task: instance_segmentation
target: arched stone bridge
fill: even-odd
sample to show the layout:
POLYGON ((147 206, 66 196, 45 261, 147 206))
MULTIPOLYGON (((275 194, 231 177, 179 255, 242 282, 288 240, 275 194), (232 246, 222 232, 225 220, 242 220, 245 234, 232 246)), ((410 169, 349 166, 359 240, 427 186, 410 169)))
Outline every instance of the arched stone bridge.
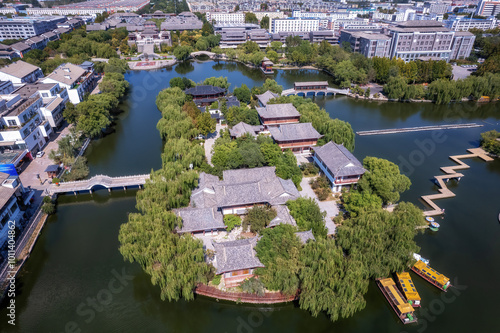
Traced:
POLYGON ((346 95, 349 93, 349 89, 338 89, 329 87, 325 89, 311 90, 297 90, 292 88, 290 89, 284 90, 281 95, 284 96, 296 95, 301 96, 317 96, 334 95, 338 94, 342 95, 346 95))
POLYGON ((138 175, 116 177, 112 177, 105 175, 97 175, 87 180, 74 181, 68 182, 63 182, 58 185, 52 183, 48 190, 49 194, 66 193, 72 193, 76 194, 83 191, 89 191, 91 194, 94 187, 103 187, 109 190, 116 188, 121 188, 126 189, 127 187, 136 186, 142 187, 150 177, 150 174, 138 175))
POLYGON ((207 51, 196 51, 191 53, 190 56, 194 58, 195 57, 202 55, 205 55, 213 59, 216 57, 216 53, 211 52, 207 51))

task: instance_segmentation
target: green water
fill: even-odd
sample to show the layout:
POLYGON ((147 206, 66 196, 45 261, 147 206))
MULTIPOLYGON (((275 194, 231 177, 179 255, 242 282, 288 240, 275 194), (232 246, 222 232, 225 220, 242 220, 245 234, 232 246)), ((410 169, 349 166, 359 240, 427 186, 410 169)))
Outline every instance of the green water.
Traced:
MULTIPOLYGON (((423 256, 430 259, 433 267, 448 276, 457 287, 444 293, 414 275, 413 279, 422 299, 422 309, 417 310, 418 324, 403 326, 375 285, 371 284, 366 296, 367 307, 353 317, 333 323, 323 314, 315 318, 293 304, 269 306, 238 305, 200 297, 194 301, 170 303, 159 298, 159 288, 153 286, 138 265, 125 262, 118 251, 118 231, 128 214, 135 211, 135 191, 97 191, 92 195, 60 196, 57 214, 50 217, 17 284, 16 309, 16 326, 7 325, 5 303, 0 313, 0 332, 312 332, 498 332, 497 314, 500 289, 497 282, 500 275, 500 225, 497 218, 500 211, 500 161, 488 162, 474 159, 466 161, 472 168, 463 171, 464 177, 459 183, 451 181, 449 185, 457 196, 440 202, 446 213, 439 232, 426 232, 417 238, 423 256)), ((449 155, 466 153, 466 148, 478 146, 479 133, 491 129, 499 129, 500 115, 498 104, 438 106, 431 104, 381 104, 342 98, 322 98, 315 100, 334 117, 350 122, 355 131, 373 129, 467 122, 483 123, 483 128, 451 130, 436 135, 429 132, 357 137, 355 155, 360 159, 370 155, 389 159, 399 164, 412 181, 412 188, 402 195, 402 199, 418 204, 420 195, 435 193, 436 189, 431 180, 441 166, 450 165, 449 155)), ((206 62, 181 64, 174 68, 151 72, 131 72, 125 76, 131 84, 131 92, 118 118, 116 132, 93 144, 87 154, 92 174, 127 175, 147 172, 160 167, 162 143, 155 127, 160 115, 155 106, 155 97, 172 77, 183 75, 197 82, 211 76, 227 76, 231 84, 230 90, 245 83, 250 87, 263 84, 265 75, 237 64, 206 62)), ((274 78, 286 88, 292 87, 294 81, 330 80, 325 74, 307 70, 278 72, 274 78)))

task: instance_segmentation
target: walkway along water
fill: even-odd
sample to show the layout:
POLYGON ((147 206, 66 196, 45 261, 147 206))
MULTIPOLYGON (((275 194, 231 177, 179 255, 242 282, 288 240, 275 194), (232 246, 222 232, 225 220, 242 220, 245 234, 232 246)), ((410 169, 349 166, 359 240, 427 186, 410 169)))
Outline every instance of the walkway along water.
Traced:
POLYGON ((437 130, 454 129, 469 128, 482 127, 482 125, 475 123, 469 123, 465 124, 455 124, 441 125, 429 126, 409 127, 405 128, 385 129, 377 130, 359 131, 355 133, 362 136, 367 135, 375 135, 390 134, 412 132, 437 130))
POLYGON ((448 189, 445 183, 450 179, 455 178, 459 180, 465 175, 456 172, 456 170, 471 168, 470 166, 461 161, 461 159, 478 157, 487 162, 493 161, 493 158, 489 157, 483 149, 479 148, 475 148, 466 150, 471 154, 450 156, 449 158, 458 164, 457 166, 453 166, 441 167, 441 169, 446 175, 435 176, 436 184, 441 187, 439 190, 440 194, 426 195, 421 197, 421 199, 434 210, 424 211, 424 216, 432 216, 444 214, 444 210, 439 207, 433 200, 454 197, 455 195, 452 191, 448 189))

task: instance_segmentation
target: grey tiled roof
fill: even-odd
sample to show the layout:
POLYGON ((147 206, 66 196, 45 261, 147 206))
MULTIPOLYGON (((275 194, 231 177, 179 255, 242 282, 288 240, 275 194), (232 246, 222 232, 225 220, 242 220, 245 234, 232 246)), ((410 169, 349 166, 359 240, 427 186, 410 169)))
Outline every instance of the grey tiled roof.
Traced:
POLYGON ((216 274, 220 274, 233 271, 261 267, 265 267, 257 257, 254 248, 259 238, 255 237, 254 238, 223 242, 213 242, 215 250, 216 266, 216 274))
POLYGON ((328 82, 326 81, 308 81, 306 82, 295 82, 294 85, 297 86, 303 86, 320 85, 328 85, 328 82))
POLYGON ((225 229, 226 227, 223 221, 223 217, 222 213, 215 208, 195 208, 190 207, 175 210, 174 211, 177 216, 181 217, 182 221, 182 228, 177 232, 182 233, 187 233, 203 231, 207 231, 221 229, 225 229))
POLYGON ((281 224, 286 224, 294 226, 298 226, 295 220, 291 215, 289 210, 287 206, 283 205, 278 205, 272 207, 277 211, 277 216, 269 223, 268 228, 277 226, 281 224))
POLYGON ((300 113, 297 110, 292 103, 288 103, 284 104, 271 104, 264 107, 257 107, 256 109, 258 113, 261 118, 269 119, 278 118, 287 118, 300 117, 300 113))
POLYGON ((247 133, 251 134, 252 136, 256 136, 257 134, 263 130, 263 126, 255 126, 247 124, 243 122, 240 122, 234 126, 230 129, 229 130, 231 137, 240 137, 247 133))
POLYGON ((227 170, 223 172, 224 180, 220 181, 215 177, 202 172, 200 176, 199 186, 192 192, 191 199, 191 206, 198 208, 216 207, 219 208, 268 203, 272 205, 280 205, 284 204, 289 200, 297 199, 300 195, 297 189, 291 180, 283 180, 275 175, 275 167, 262 167, 249 169, 227 170))
POLYGON ((38 70, 40 70, 40 68, 31 64, 27 63, 23 61, 18 61, 1 68, 0 71, 4 73, 18 78, 22 78, 38 70))
POLYGON ((358 159, 342 145, 338 145, 332 141, 321 147, 316 147, 314 152, 321 160, 330 171, 334 177, 338 177, 356 175, 362 175, 366 170, 362 166, 358 159))
POLYGON ((315 241, 315 238, 312 232, 312 230, 307 230, 309 231, 297 232, 295 233, 303 244, 306 244, 308 240, 312 240, 315 241))
POLYGON ((272 92, 268 90, 264 93, 260 95, 256 95, 257 98, 262 105, 266 106, 269 100, 270 100, 279 96, 279 95, 272 92))
POLYGON ((297 140, 315 139, 319 139, 323 135, 320 135, 312 125, 311 123, 299 123, 295 124, 283 124, 277 127, 270 127, 269 131, 274 140, 279 142, 297 140))
POLYGON ((199 85, 201 86, 197 86, 190 88, 186 89, 184 92, 187 94, 195 96, 204 95, 216 95, 222 93, 224 93, 226 90, 222 88, 214 86, 208 85, 199 85))

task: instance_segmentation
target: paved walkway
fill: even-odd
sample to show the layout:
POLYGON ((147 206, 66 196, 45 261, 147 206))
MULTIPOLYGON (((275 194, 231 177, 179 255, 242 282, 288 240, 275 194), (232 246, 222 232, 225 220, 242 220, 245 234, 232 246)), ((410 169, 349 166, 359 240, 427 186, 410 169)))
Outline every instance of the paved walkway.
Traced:
POLYGON ((315 177, 306 178, 304 177, 299 185, 303 188, 300 192, 302 197, 306 197, 313 198, 318 204, 321 210, 326 212, 325 225, 328 231, 328 235, 335 234, 336 225, 331 219, 337 216, 339 212, 337 204, 335 201, 319 201, 316 195, 310 186, 309 181, 315 177))
POLYGON ((204 145, 205 151, 205 155, 207 159, 208 164, 212 166, 214 165, 211 163, 212 149, 216 139, 220 136, 220 130, 223 129, 227 128, 227 125, 216 124, 216 131, 213 133, 209 134, 206 140, 204 145))
POLYGON ((35 158, 20 175, 21 183, 22 181, 24 187, 30 187, 35 190, 34 198, 34 202, 31 206, 36 208, 42 200, 46 189, 50 186, 47 174, 44 172, 47 166, 55 163, 48 156, 51 150, 58 150, 58 145, 57 141, 63 137, 69 134, 69 130, 70 126, 65 126, 62 130, 58 131, 48 144, 44 147, 43 151, 45 152, 44 156, 40 158, 35 158), (35 176, 38 174, 40 175, 40 180, 35 176))

